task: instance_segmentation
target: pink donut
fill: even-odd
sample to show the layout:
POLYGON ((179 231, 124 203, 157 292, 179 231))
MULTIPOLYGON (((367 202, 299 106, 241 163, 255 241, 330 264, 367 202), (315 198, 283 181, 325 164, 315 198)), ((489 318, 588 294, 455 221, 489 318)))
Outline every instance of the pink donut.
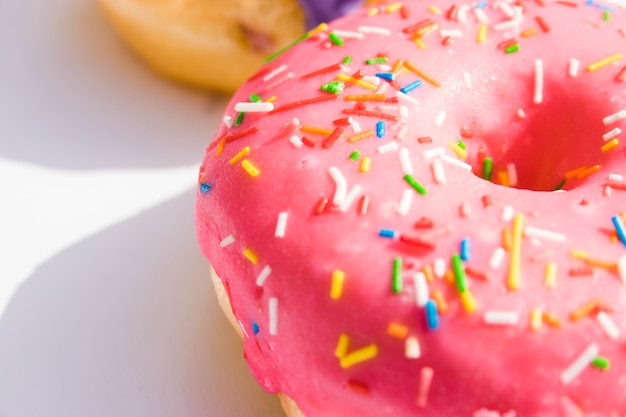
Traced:
POLYGON ((313 30, 296 45, 270 61, 235 94, 213 142, 208 147, 200 169, 195 219, 201 248, 221 280, 242 333, 245 355, 254 376, 266 390, 290 396, 305 417, 608 416, 626 416, 626 153, 620 133, 626 126, 626 13, 618 4, 569 0, 501 0, 464 3, 440 0, 432 7, 416 0, 372 6, 313 30))

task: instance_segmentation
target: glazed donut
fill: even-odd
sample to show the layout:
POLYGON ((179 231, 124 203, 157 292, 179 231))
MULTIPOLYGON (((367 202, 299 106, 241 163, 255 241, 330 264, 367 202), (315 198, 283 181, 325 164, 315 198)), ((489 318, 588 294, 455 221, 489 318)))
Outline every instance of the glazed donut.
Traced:
POLYGON ((616 4, 562 0, 499 0, 470 3, 440 0, 430 6, 414 0, 369 6, 312 31, 303 40, 265 65, 235 94, 200 166, 196 206, 198 243, 211 265, 243 338, 245 356, 256 379, 268 391, 289 397, 305 417, 383 416, 476 417, 626 416, 626 151, 619 137, 626 124, 625 10, 616 4))
POLYGON ((343 1, 247 0, 99 0, 100 5, 119 35, 132 50, 157 72, 175 80, 198 87, 227 92, 232 92, 244 82, 263 62, 266 57, 288 45, 305 31, 305 19, 310 26, 335 17, 356 6, 357 0, 343 1))

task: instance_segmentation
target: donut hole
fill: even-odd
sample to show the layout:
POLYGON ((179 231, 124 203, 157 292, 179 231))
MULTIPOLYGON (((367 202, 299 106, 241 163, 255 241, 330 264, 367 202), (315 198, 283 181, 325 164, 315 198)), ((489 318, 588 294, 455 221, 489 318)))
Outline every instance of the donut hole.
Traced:
POLYGON ((473 170, 475 174, 497 184, 538 191, 571 190, 582 185, 615 155, 616 151, 603 151, 602 146, 606 144, 603 135, 611 130, 614 126, 605 126, 602 119, 616 111, 608 98, 601 100, 597 95, 592 97, 584 89, 582 85, 570 85, 566 88, 551 88, 550 97, 526 111, 524 115, 517 114, 516 119, 486 134, 482 154, 477 155, 477 161, 473 170), (491 158, 491 176, 487 175, 488 168, 484 161, 485 157, 491 158))

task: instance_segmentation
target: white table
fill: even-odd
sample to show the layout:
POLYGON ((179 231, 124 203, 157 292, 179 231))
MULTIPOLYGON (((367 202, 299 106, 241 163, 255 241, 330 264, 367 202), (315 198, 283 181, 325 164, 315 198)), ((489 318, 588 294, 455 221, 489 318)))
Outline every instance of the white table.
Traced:
POLYGON ((0 417, 151 416, 277 417, 282 415, 276 398, 263 392, 251 376, 242 357, 242 346, 218 307, 208 278, 209 263, 200 255, 194 235, 193 208, 198 165, 220 117, 226 98, 193 91, 169 83, 149 72, 116 38, 93 0, 0 0, 0 417))

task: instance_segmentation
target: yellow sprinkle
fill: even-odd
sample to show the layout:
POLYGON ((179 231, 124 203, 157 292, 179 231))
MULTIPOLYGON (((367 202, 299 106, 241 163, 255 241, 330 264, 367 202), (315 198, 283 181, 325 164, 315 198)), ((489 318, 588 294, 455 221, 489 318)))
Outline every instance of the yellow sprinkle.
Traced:
POLYGON ((339 299, 341 296, 345 279, 345 275, 344 271, 340 270, 334 270, 332 276, 332 282, 330 295, 332 299, 339 299))
POLYGON ((368 130, 356 134, 352 136, 347 139, 349 142, 355 142, 369 137, 374 135, 374 131, 372 130, 368 130))
POLYGON ((439 290, 433 290, 430 295, 431 297, 435 302, 439 313, 442 314, 446 313, 448 310, 448 306, 446 302, 442 292, 439 290))
POLYGON ((538 33, 537 29, 533 27, 534 28, 529 28, 524 30, 520 33, 523 38, 527 38, 535 35, 538 33))
POLYGON ((540 308, 536 308, 531 311, 530 316, 530 326, 531 330, 536 331, 538 331, 543 325, 543 313, 541 309, 540 308))
POLYGON ((429 75, 424 72, 419 68, 409 61, 405 61, 403 64, 406 69, 416 74, 431 84, 438 87, 442 85, 436 80, 429 75))
POLYGON ((251 149, 247 146, 243 148, 243 149, 230 159, 229 163, 232 164, 234 164, 238 162, 244 157, 249 154, 250 150, 251 149))
POLYGON ((577 178, 580 179, 584 178, 600 170, 600 165, 594 165, 594 166, 587 168, 584 170, 578 173, 577 178))
POLYGON ((330 135, 333 131, 334 130, 330 129, 314 126, 307 125, 303 125, 299 128, 301 132, 316 134, 326 136, 330 135))
POLYGON ((367 173, 370 171, 371 165, 371 158, 369 157, 364 157, 361 161, 359 170, 363 173, 367 173))
POLYGON ((276 100, 276 96, 272 96, 266 100, 266 102, 270 102, 270 103, 275 101, 276 100))
POLYGON ((309 32, 310 36, 316 35, 318 33, 322 32, 326 32, 328 29, 328 24, 326 23, 320 23, 319 25, 314 28, 309 32))
POLYGON ((405 338, 408 334, 408 327, 398 323, 392 322, 388 324, 387 332, 390 336, 395 337, 401 339, 405 338))
POLYGON ((433 14, 438 15, 442 13, 441 9, 434 5, 432 5, 428 7, 428 11, 432 13, 433 14))
POLYGON ((374 7, 367 11, 367 16, 370 17, 377 15, 379 12, 379 11, 378 7, 374 7))
POLYGON ((397 2, 389 5, 385 8, 385 12, 388 13, 392 13, 397 11, 403 6, 402 2, 397 2))
POLYGON ((335 355, 337 358, 341 358, 345 356, 347 353, 349 346, 350 340, 348 335, 341 333, 343 334, 340 334, 337 346, 335 350, 335 355))
POLYGON ((471 313, 475 312, 478 308, 478 305, 472 293, 468 290, 467 290, 462 293, 460 293, 461 302, 464 309, 467 313, 471 313))
POLYGON ((337 79, 341 81, 352 83, 364 88, 374 91, 378 88, 377 87, 376 85, 366 81, 354 78, 354 77, 341 73, 337 75, 337 79))
POLYGON ((449 141, 448 144, 449 146, 455 153, 459 158, 464 159, 467 157, 467 151, 459 146, 457 143, 449 141))
POLYGON ((619 145, 619 139, 617 138, 615 138, 606 143, 601 147, 601 151, 603 152, 607 152, 610 150, 611 150, 619 145))
POLYGON ((549 288, 553 289, 556 287, 557 269, 557 265, 553 262, 548 262, 545 269, 544 282, 545 285, 549 288))
POLYGON ((485 24, 481 24, 479 27, 477 38, 477 42, 483 44, 486 42, 488 26, 485 24))
POLYGON ((617 53, 610 56, 600 60, 594 63, 589 65, 586 69, 591 72, 595 71, 610 64, 619 60, 623 58, 621 53, 617 53))
POLYGON ((260 173, 260 171, 251 163, 246 159, 244 159, 241 164, 241 165, 248 174, 253 177, 257 177, 260 173))
POLYGON ((423 50, 426 49, 426 45, 422 39, 420 38, 416 38, 415 41, 416 45, 421 49, 423 50))
POLYGON ((393 68, 392 66, 391 72, 397 75, 398 74, 399 74, 403 67, 403 60, 399 59, 397 59, 394 63, 393 68))
POLYGON ((376 357, 378 353, 378 348, 376 344, 372 344, 352 352, 340 358, 340 366, 344 369, 376 357))
POLYGON ((258 263, 258 257, 250 248, 246 248, 243 250, 243 254, 249 261, 255 265, 258 263))
POLYGON ((222 139, 218 144, 216 151, 216 155, 218 158, 222 154, 225 147, 225 141, 222 139))
POLYGON ((570 252, 570 256, 577 259, 581 259, 583 260, 588 258, 588 254, 586 251, 580 250, 571 250, 570 252))
POLYGON ((514 218, 513 222, 513 226, 510 261, 508 281, 508 288, 511 290, 518 290, 520 286, 521 275, 520 271, 521 263, 521 251, 522 237, 524 226, 524 215, 521 213, 517 213, 514 218))

